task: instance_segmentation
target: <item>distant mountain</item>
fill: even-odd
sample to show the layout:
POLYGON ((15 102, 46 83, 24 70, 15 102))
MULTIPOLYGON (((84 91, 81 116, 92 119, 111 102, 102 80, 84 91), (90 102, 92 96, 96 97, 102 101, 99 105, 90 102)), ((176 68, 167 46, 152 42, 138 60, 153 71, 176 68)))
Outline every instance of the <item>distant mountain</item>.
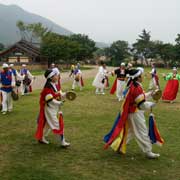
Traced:
POLYGON ((6 5, 0 4, 0 43, 2 43, 6 45, 9 45, 20 40, 20 34, 17 27, 16 26, 16 22, 20 20, 26 23, 36 23, 40 22, 41 23, 52 31, 58 33, 62 35, 68 35, 73 34, 72 32, 60 26, 48 19, 35 14, 33 14, 24 10, 18 6, 16 5, 6 5))
POLYGON ((111 47, 109 46, 111 45, 106 43, 100 42, 96 42, 96 47, 101 48, 111 47))

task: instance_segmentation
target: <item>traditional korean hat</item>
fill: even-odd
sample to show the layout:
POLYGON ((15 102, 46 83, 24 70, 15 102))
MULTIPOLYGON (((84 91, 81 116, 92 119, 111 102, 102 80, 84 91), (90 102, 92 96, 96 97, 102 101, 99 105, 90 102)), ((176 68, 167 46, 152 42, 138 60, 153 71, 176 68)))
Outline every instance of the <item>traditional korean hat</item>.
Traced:
POLYGON ((144 70, 143 68, 139 67, 140 68, 130 70, 129 73, 129 78, 134 79, 142 74, 143 74, 144 70))

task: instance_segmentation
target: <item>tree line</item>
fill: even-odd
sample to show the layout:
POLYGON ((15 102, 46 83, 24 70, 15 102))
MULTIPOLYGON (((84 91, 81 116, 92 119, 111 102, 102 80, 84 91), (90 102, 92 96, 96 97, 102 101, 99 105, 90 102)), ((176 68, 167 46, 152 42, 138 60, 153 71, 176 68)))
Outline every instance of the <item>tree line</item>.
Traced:
MULTIPOLYGON (((138 63, 138 59, 142 64, 148 65, 150 61, 156 62, 160 62, 166 66, 180 66, 180 34, 177 34, 177 37, 175 39, 175 44, 167 43, 158 40, 156 41, 152 41, 150 32, 149 32, 144 29, 138 36, 136 42, 131 45, 126 41, 118 40, 112 43, 110 47, 102 48, 97 48, 95 45, 96 43, 86 35, 82 34, 74 34, 67 36, 61 35, 53 32, 49 29, 45 27, 40 23, 27 24, 22 21, 18 21, 16 24, 20 32, 21 38, 29 42, 39 42, 40 46, 41 55, 47 57, 49 63, 53 62, 60 63, 73 63, 78 61, 82 61, 86 62, 87 60, 91 62, 96 58, 103 56, 107 57, 109 65, 118 66, 122 62, 134 61, 134 63, 138 63)), ((4 45, 0 42, 0 51, 4 49, 4 45)))

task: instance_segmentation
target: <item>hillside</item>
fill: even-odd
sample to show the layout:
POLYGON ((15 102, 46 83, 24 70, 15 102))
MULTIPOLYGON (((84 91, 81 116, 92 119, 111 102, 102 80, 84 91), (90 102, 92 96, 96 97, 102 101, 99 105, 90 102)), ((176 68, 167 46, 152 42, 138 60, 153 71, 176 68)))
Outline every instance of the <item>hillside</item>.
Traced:
POLYGON ((72 32, 60 26, 48 19, 32 13, 26 11, 16 5, 6 5, 0 4, 0 42, 6 45, 12 44, 20 39, 20 35, 17 26, 16 28, 16 23, 19 19, 20 20, 26 23, 35 23, 39 22, 50 29, 54 32, 58 33, 62 35, 68 35, 72 34, 72 32))

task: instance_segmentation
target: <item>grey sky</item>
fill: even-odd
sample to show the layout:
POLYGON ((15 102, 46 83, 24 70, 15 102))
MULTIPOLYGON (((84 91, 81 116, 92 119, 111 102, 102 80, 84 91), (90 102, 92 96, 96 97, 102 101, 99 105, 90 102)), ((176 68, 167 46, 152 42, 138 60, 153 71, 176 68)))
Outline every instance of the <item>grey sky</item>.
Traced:
POLYGON ((96 41, 106 42, 110 42, 118 40, 126 40, 133 44, 138 37, 138 36, 144 28, 151 32, 152 38, 154 40, 161 40, 165 42, 173 42, 178 32, 180 34, 180 0, 0 0, 0 3, 7 4, 16 4, 28 11, 42 16, 48 18, 52 20, 58 24, 70 30, 75 33, 81 33, 89 35, 89 37, 96 41))

